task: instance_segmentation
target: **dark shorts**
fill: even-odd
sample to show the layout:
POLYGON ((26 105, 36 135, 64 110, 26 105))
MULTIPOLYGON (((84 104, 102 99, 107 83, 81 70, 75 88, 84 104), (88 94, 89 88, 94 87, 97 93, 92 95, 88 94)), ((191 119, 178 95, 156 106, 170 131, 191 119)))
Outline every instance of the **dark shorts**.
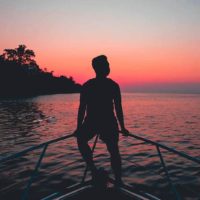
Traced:
POLYGON ((83 123, 77 136, 78 138, 79 139, 83 141, 88 141, 94 137, 95 135, 99 134, 101 141, 102 139, 105 143, 118 142, 119 137, 119 133, 118 124, 116 118, 105 120, 98 120, 98 122, 95 121, 91 119, 92 120, 90 120, 86 118, 83 123))

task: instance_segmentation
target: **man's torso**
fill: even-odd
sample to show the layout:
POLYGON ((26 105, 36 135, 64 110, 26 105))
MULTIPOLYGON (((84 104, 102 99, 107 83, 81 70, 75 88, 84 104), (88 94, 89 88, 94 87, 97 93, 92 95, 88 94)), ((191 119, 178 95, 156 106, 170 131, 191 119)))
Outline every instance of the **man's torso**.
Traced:
POLYGON ((95 79, 97 78, 87 81, 83 86, 83 91, 82 93, 84 97, 86 104, 86 116, 90 121, 102 123, 106 123, 106 121, 110 121, 114 119, 115 118, 114 111, 114 98, 116 94, 117 87, 118 87, 117 83, 116 83, 110 79, 106 78, 102 79, 95 79))

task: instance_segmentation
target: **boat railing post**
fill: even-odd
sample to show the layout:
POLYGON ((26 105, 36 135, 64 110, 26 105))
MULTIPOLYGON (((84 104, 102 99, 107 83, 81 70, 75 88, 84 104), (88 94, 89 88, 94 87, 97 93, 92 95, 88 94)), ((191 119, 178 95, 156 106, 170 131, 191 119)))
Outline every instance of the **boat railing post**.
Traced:
POLYGON ((174 185, 172 182, 166 166, 165 162, 159 147, 160 146, 156 145, 156 148, 158 152, 158 154, 160 158, 161 163, 164 170, 169 184, 176 197, 177 200, 181 200, 181 198, 174 185))
POLYGON ((25 189, 24 190, 23 194, 22 195, 21 200, 28 200, 28 196, 30 188, 36 175, 38 172, 38 170, 41 164, 43 158, 45 154, 46 150, 48 146, 48 144, 45 144, 39 158, 37 163, 36 164, 35 168, 31 176, 25 189))
MULTIPOLYGON (((87 175, 88 168, 88 164, 85 169, 83 177, 81 183, 84 183, 85 179, 87 175)), ((94 151, 99 137, 98 133, 97 135, 94 142, 92 149, 92 154, 94 151)))

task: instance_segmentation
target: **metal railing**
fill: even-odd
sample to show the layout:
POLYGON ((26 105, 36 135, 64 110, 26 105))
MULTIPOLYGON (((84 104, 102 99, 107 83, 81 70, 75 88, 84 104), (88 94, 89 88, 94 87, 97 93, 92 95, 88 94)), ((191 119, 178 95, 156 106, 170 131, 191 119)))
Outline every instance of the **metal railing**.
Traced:
POLYGON ((28 200, 29 191, 35 177, 36 176, 42 162, 43 157, 44 159, 45 153, 49 145, 54 143, 68 139, 74 137, 74 134, 69 134, 71 135, 68 135, 51 140, 48 141, 31 147, 17 153, 0 159, 0 164, 1 164, 10 160, 18 158, 27 154, 28 153, 37 149, 42 149, 41 153, 33 171, 33 173, 31 175, 26 187, 23 192, 21 198, 21 200, 28 200))
POLYGON ((200 159, 193 157, 185 153, 179 151, 173 148, 169 147, 166 145, 153 141, 137 135, 128 133, 130 134, 125 134, 126 136, 137 139, 138 140, 142 141, 147 144, 149 144, 155 146, 159 156, 161 164, 163 168, 168 182, 170 187, 174 194, 176 198, 176 200, 180 200, 182 199, 171 179, 170 175, 167 169, 164 158, 162 154, 161 149, 167 150, 167 151, 175 154, 193 162, 200 164, 200 159))
MULTIPOLYGON (((45 155, 45 153, 49 145, 54 143, 68 139, 74 137, 74 134, 70 134, 65 136, 54 139, 31 147, 12 155, 8 156, 4 158, 0 158, 0 164, 1 164, 10 160, 18 158, 25 155, 30 152, 37 149, 42 149, 41 153, 38 160, 32 173, 25 189, 22 194, 21 199, 22 200, 28 200, 29 191, 35 177, 39 169, 43 159, 45 155)), ((181 200, 181 198, 174 185, 171 180, 170 175, 167 169, 164 158, 162 154, 161 149, 163 149, 180 156, 184 158, 194 162, 198 164, 200 164, 200 159, 191 156, 185 153, 176 150, 176 149, 169 147, 165 145, 145 138, 134 134, 126 134, 126 136, 139 140, 144 142, 138 144, 149 144, 155 146, 159 156, 161 164, 165 172, 167 180, 171 188, 171 189, 174 193, 177 200, 181 200)), ((82 184, 85 180, 87 173, 88 169, 87 165, 83 175, 82 184)), ((98 140, 98 135, 97 135, 94 142, 92 149, 93 152, 95 148, 98 140)))

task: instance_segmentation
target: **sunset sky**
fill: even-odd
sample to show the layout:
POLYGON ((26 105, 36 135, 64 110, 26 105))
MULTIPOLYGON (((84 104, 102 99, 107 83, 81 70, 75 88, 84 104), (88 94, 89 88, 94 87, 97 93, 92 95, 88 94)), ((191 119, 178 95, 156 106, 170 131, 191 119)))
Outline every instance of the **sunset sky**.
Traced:
POLYGON ((6 48, 15 48, 20 44, 24 44, 29 48, 34 50, 36 54, 36 60, 42 68, 46 68, 50 71, 53 70, 55 75, 60 75, 73 76, 76 81, 81 83, 94 76, 91 66, 91 59, 97 55, 104 54, 108 57, 111 68, 111 72, 110 77, 120 83, 125 90, 132 90, 132 88, 140 88, 146 89, 154 87, 159 89, 188 88, 196 90, 200 89, 200 0, 0 0, 0 22, 1 26, 0 31, 0 54, 6 48))

